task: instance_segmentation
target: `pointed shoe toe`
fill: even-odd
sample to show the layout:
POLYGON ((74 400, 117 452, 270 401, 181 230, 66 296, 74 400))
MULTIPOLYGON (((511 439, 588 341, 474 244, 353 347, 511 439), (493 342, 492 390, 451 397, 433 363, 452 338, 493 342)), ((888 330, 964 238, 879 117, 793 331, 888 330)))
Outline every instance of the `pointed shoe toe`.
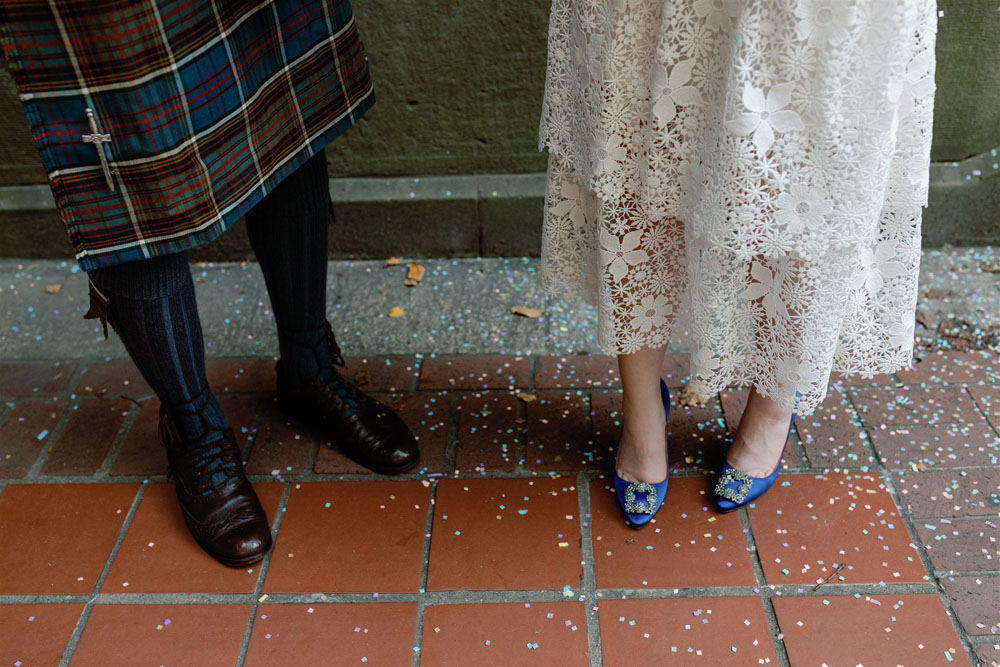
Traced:
POLYGON ((616 494, 619 504, 628 521, 633 527, 638 528, 647 524, 661 507, 667 490, 669 478, 657 484, 642 482, 627 482, 614 473, 614 482, 616 494))

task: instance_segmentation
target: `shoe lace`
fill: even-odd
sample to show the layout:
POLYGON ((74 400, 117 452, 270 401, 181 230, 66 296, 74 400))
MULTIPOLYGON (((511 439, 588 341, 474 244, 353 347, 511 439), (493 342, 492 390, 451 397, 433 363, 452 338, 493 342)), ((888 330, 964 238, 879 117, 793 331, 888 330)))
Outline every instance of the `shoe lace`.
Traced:
POLYGON ((242 460, 239 450, 235 445, 235 438, 231 429, 222 429, 214 428, 213 430, 221 433, 221 438, 196 447, 192 451, 189 459, 195 478, 199 494, 206 495, 221 489, 228 485, 231 479, 237 477, 242 460))
POLYGON ((345 367, 346 364, 339 346, 336 340, 331 324, 327 320, 324 324, 325 334, 325 340, 329 351, 330 357, 334 365, 342 367, 345 367))
POLYGON ((207 403, 202 403, 202 408, 191 410, 191 406, 200 402, 209 390, 207 384, 194 398, 182 404, 161 407, 160 440, 171 448, 183 452, 186 466, 193 474, 198 493, 202 495, 208 495, 228 485, 232 479, 238 476, 243 460, 232 429, 211 423, 205 413, 207 403), (184 412, 199 419, 202 427, 201 434, 194 440, 184 440, 172 416, 174 412, 184 412))

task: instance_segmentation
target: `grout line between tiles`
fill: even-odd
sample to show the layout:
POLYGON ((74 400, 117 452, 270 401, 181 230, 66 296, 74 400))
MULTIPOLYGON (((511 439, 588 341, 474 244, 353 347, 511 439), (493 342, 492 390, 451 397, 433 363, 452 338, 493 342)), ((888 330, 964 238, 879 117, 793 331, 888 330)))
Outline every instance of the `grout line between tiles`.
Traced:
POLYGON ((945 590, 941 579, 936 573, 933 562, 930 557, 915 525, 915 519, 910 512, 903 509, 902 499, 895 486, 891 474, 883 473, 882 477, 887 490, 898 510, 900 520, 910 536, 910 540, 925 572, 929 574, 925 576, 932 584, 946 611, 948 617, 972 665, 975 661, 968 635, 958 618, 950 598, 945 590))
MULTIPOLYGON (((47 441, 40 450, 33 463, 29 468, 24 478, 33 480, 39 477, 41 470, 48 459, 52 450, 61 437, 74 413, 71 407, 72 403, 66 403, 66 408, 64 412, 57 421, 47 436, 47 441)), ((58 399, 51 399, 54 404, 58 404, 53 402, 58 399)))
POLYGON ((585 613, 587 628, 588 651, 592 667, 600 667, 603 663, 603 653, 600 635, 600 627, 598 611, 598 601, 592 537, 592 516, 589 489, 589 480, 581 473, 577 478, 578 508, 578 518, 580 525, 580 546, 582 566, 585 613))
MULTIPOLYGON (((282 475, 283 481, 304 483, 312 482, 361 481, 435 481, 442 478, 471 480, 486 479, 574 478, 580 474, 592 481, 602 479, 608 472, 599 469, 583 470, 525 470, 521 472, 493 471, 483 473, 474 471, 437 475, 429 479, 427 474, 415 473, 387 476, 370 473, 311 473, 307 472, 282 475)), ((166 474, 149 475, 116 475, 105 479, 79 475, 48 475, 36 478, 23 477, 7 478, 6 483, 55 484, 118 483, 149 483, 170 481, 166 474)), ((916 475, 925 473, 915 473, 902 470, 881 469, 874 466, 854 467, 837 466, 820 468, 782 468, 782 475, 787 476, 880 475, 886 475, 897 478, 904 474, 916 475)), ((671 478, 709 478, 712 472, 707 469, 670 468, 671 478)), ((982 514, 963 514, 956 516, 947 515, 914 517, 914 520, 967 519, 982 519, 996 516, 985 507, 982 514)), ((958 474, 966 472, 989 471, 996 470, 994 465, 941 468, 942 472, 948 471, 958 474)), ((277 481, 273 475, 265 473, 247 475, 249 480, 255 483, 277 481)))
POLYGON ((747 551, 753 570, 756 583, 755 589, 758 594, 770 633, 775 653, 779 667, 789 667, 790 663, 784 643, 779 623, 769 595, 769 589, 759 556, 755 536, 752 529, 747 508, 741 507, 738 511, 747 551))
POLYGON ((258 575, 250 605, 250 611, 245 631, 237 658, 237 667, 243 665, 251 636, 257 610, 259 605, 263 587, 270 563, 276 548, 279 529, 284 517, 285 511, 291 488, 291 482, 285 482, 282 494, 271 528, 271 547, 260 562, 258 575))
POLYGON ((432 528, 436 505, 436 499, 437 483, 431 483, 429 491, 429 496, 425 526, 425 533, 421 567, 420 580, 418 589, 420 596, 416 599, 417 607, 413 643, 413 652, 412 663, 413 667, 419 667, 420 661, 420 649, 422 645, 422 637, 425 607, 424 594, 426 590, 428 574, 431 543, 433 536, 432 528))
POLYGON ((8 401, 0 401, 0 429, 2 429, 13 413, 16 403, 12 400, 8 401))
POLYGON ((127 412, 103 459, 93 474, 92 478, 102 480, 110 478, 110 471, 122 448, 128 434, 134 426, 143 407, 143 403, 131 401, 127 412))
POLYGON ((412 667, 419 667, 422 658, 421 654, 422 644, 422 637, 425 612, 427 606, 423 599, 418 599, 416 602, 417 606, 415 622, 415 627, 412 651, 412 667))
MULTIPOLYGON (((248 605, 255 603, 258 610, 271 605, 304 604, 317 605, 419 603, 427 607, 440 605, 539 602, 567 602, 563 590, 551 589, 527 590, 470 590, 426 591, 422 593, 380 593, 376 600, 371 593, 273 593, 260 602, 261 593, 101 593, 94 596, 66 595, 0 595, 0 605, 83 603, 91 602, 93 606, 102 605, 181 605, 204 604, 248 605)), ((812 586, 787 584, 761 587, 755 586, 733 586, 688 588, 596 589, 597 600, 626 599, 693 599, 723 597, 782 598, 863 596, 886 597, 937 593, 934 583, 891 584, 868 583, 864 584, 830 584, 817 591, 812 591, 812 586)))
POLYGON ((138 507, 144 495, 146 484, 141 484, 137 490, 130 507, 124 518, 119 532, 103 567, 87 600, 76 625, 67 643, 59 663, 60 667, 66 667, 78 644, 96 600, 100 595, 100 591, 129 529, 138 507))
POLYGON ((446 435, 445 454, 441 472, 444 475, 448 475, 456 469, 459 445, 459 423, 462 412, 462 396, 450 391, 443 396, 447 402, 448 410, 446 421, 446 435))

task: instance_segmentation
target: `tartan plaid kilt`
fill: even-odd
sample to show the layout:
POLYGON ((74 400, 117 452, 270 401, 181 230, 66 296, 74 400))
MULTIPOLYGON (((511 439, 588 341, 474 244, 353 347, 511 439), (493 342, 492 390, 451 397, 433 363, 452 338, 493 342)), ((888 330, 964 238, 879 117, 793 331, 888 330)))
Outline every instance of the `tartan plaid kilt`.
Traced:
POLYGON ((0 40, 13 74, 60 213, 80 263, 87 270, 180 251, 214 239, 301 164, 352 125, 375 102, 367 62, 348 0, 189 0, 0 0, 0 40), (101 132, 110 136, 109 143, 85 143, 82 136, 92 134, 86 110, 91 109, 101 132), (104 150, 114 188, 110 188, 97 151, 104 150))

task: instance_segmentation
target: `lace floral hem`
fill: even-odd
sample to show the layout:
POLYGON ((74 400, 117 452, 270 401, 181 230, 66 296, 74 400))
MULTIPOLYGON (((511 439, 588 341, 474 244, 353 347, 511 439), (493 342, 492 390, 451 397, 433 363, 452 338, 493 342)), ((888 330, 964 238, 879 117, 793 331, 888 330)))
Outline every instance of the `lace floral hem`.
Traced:
POLYGON ((936 8, 927 0, 553 0, 540 144, 550 151, 542 251, 544 284, 549 293, 598 303, 601 346, 613 355, 666 344, 680 310, 690 313, 692 388, 706 396, 732 384, 752 385, 786 406, 798 399, 799 412, 807 415, 824 399, 831 370, 868 375, 895 371, 910 363, 920 252, 920 216, 926 202, 932 113, 936 8))

